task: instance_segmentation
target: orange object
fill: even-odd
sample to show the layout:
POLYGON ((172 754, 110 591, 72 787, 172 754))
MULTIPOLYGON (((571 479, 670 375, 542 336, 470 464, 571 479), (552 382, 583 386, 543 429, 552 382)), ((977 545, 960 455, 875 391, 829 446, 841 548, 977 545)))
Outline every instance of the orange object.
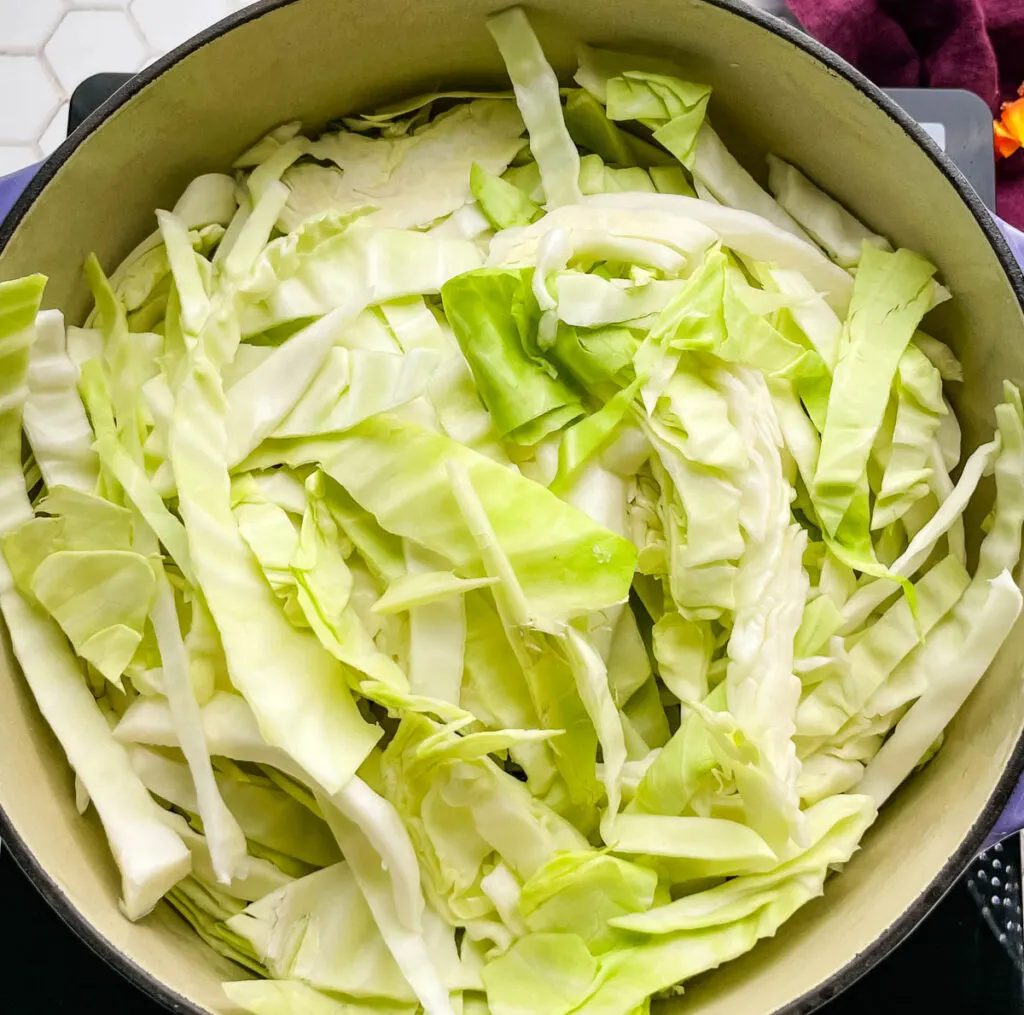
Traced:
POLYGON ((1002 122, 1010 134, 1020 142, 1024 144, 1024 98, 1020 98, 1003 106, 1001 118, 1002 122))
POLYGON ((1006 127, 1000 119, 993 122, 994 138, 994 142, 997 155, 1002 158, 1007 158, 1012 155, 1021 147, 1021 143, 1006 127))
POLYGON ((1024 143, 1024 84, 1018 91, 1019 98, 1002 106, 1000 119, 994 122, 994 144, 998 156, 1006 158, 1014 154, 1024 143))

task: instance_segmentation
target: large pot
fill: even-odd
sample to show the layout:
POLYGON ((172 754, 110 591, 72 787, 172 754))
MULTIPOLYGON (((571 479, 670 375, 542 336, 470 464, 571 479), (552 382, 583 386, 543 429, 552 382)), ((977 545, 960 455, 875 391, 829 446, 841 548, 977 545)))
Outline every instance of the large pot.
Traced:
MULTIPOLYGON (((80 266, 90 249, 112 267, 152 228, 152 209, 170 206, 189 178, 228 166, 234 155, 276 123, 299 117, 308 126, 437 84, 488 85, 500 79, 500 59, 484 27, 484 15, 503 6, 502 0, 266 0, 198 36, 138 76, 87 120, 48 162, 0 229, 0 280, 39 270, 51 276, 45 298, 78 320, 88 304, 80 266)), ((784 24, 730 0, 533 0, 530 13, 554 65, 568 76, 576 41, 673 53, 714 88, 714 121, 756 173, 768 149, 799 165, 876 229, 933 260, 956 298, 933 327, 961 356, 967 380, 954 394, 968 448, 988 435, 1004 376, 1024 383, 1024 280, 983 207, 956 169, 890 100, 837 57, 784 24)), ((694 1015, 805 1013, 835 995, 888 953, 931 909, 979 848, 1024 764, 1024 696, 1019 692, 1024 630, 1019 627, 958 717, 936 759, 897 794, 842 875, 830 880, 825 897, 801 910, 773 940, 693 985, 678 1005, 694 1015)), ((178 1012, 224 1014, 232 1010, 218 985, 242 973, 208 949, 169 908, 133 926, 117 911, 118 879, 98 822, 75 812, 73 780, 61 750, 42 720, 4 642, 0 666, 0 835, 47 900, 90 946, 150 995, 178 1012)))

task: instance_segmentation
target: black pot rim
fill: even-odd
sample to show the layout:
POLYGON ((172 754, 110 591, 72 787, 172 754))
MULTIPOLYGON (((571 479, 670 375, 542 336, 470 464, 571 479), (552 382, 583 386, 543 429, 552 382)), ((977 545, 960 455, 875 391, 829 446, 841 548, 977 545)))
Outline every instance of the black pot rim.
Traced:
MULTIPOLYGON (((841 993, 883 959, 915 929, 957 881, 990 833, 1024 769, 1024 739, 1022 735, 994 792, 962 842, 929 885, 901 917, 879 935, 871 945, 817 987, 776 1010, 772 1015, 807 1015, 841 993)), ((740 0, 701 0, 774 33, 848 81, 879 108, 921 147, 960 195, 993 248, 1020 303, 1024 309, 1024 275, 990 214, 959 169, 938 147, 930 136, 898 105, 877 86, 831 50, 793 26, 740 0)), ((219 21, 143 69, 89 115, 40 168, 0 225, 0 252, 6 246, 22 218, 77 147, 123 105, 179 61, 238 26, 299 0, 262 0, 219 21)), ((33 854, 0 805, 0 837, 20 868, 61 919, 94 953, 152 999, 179 1015, 207 1015, 205 1011, 145 970, 103 936, 76 907, 33 854)))

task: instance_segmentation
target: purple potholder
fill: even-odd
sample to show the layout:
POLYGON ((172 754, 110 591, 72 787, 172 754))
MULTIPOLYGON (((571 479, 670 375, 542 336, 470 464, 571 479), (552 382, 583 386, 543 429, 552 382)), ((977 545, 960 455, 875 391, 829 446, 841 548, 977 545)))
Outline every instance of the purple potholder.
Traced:
POLYGON ((39 164, 34 164, 7 176, 0 177, 0 224, 2 222, 20 195, 39 168, 39 164))
MULTIPOLYGON (((985 843, 985 848, 1013 833, 1024 829, 1024 774, 1022 774, 1008 804, 1000 816, 985 843)), ((32 165, 9 176, 0 177, 0 223, 2 221, 37 170, 39 165, 32 165)), ((994 218, 1019 263, 1024 267, 1024 233, 999 219, 994 218)))

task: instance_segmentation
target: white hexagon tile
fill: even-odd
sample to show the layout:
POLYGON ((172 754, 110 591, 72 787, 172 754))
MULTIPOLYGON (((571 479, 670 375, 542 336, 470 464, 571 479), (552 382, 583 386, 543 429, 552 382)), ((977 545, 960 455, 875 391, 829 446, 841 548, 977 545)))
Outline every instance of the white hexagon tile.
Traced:
POLYGON ((52 152, 65 137, 70 94, 86 78, 98 72, 135 72, 202 29, 235 10, 247 6, 251 0, 0 0, 0 176, 33 163, 52 152))

